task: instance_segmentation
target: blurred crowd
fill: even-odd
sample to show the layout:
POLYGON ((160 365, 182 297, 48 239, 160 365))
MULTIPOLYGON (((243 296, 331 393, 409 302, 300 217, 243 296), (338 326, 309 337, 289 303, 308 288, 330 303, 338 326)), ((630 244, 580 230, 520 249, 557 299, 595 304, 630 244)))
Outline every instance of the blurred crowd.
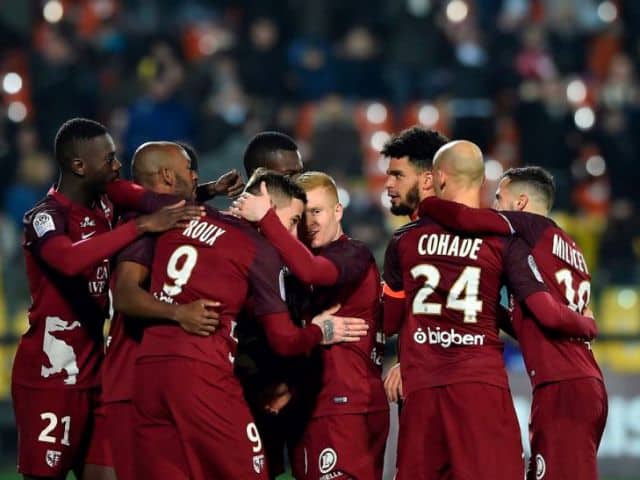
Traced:
POLYGON ((22 276, 20 229, 22 214, 47 192, 57 173, 52 158, 53 139, 58 126, 69 117, 84 116, 104 122, 117 141, 125 177, 132 152, 147 140, 182 140, 194 145, 201 155, 201 179, 213 178, 231 168, 241 169, 241 156, 248 139, 258 131, 272 129, 288 133, 300 143, 306 169, 321 169, 335 176, 341 188, 349 234, 368 243, 380 255, 396 221, 388 215, 384 186, 385 165, 378 152, 390 133, 420 122, 453 138, 471 139, 484 149, 487 168, 487 205, 504 168, 527 164, 541 165, 553 172, 557 183, 556 218, 578 241, 587 254, 597 285, 638 283, 640 275, 640 196, 635 185, 640 177, 640 136, 633 127, 640 119, 640 2, 583 0, 4 0, 0 15, 0 76, 3 100, 0 107, 0 261, 7 319, 20 312, 29 300, 22 276))

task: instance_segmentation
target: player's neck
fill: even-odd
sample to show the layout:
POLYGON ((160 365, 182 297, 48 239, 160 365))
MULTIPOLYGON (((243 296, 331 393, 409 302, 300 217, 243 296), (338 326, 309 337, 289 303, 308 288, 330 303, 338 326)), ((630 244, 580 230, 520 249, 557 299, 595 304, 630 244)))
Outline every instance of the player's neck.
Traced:
POLYGON ((461 191, 454 195, 452 199, 453 201, 467 206, 473 208, 480 208, 480 197, 478 192, 472 191, 461 191))
POLYGON ((545 217, 549 217, 549 212, 546 208, 537 206, 532 204, 531 205, 531 201, 522 211, 529 213, 540 215, 545 217))
POLYGON ((56 190, 62 194, 74 203, 82 205, 89 208, 98 200, 98 196, 93 192, 89 191, 83 183, 79 182, 74 179, 64 175, 61 175, 58 182, 56 190))

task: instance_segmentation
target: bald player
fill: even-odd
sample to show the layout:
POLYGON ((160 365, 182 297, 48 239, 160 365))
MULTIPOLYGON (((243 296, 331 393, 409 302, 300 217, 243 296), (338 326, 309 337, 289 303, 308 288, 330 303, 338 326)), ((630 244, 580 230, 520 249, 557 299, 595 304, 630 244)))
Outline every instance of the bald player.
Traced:
MULTIPOLYGON (((519 341, 533 390, 533 399, 530 419, 531 463, 528 472, 528 479, 544 478, 553 480, 584 479, 598 479, 596 454, 605 426, 607 414, 607 395, 602 375, 594 356, 589 342, 553 330, 553 325, 543 324, 532 317, 526 308, 515 302, 511 320, 519 341)), ((579 313, 588 307, 590 293, 590 274, 582 252, 574 240, 548 217, 555 191, 553 179, 545 169, 532 166, 507 170, 497 186, 495 207, 502 212, 485 209, 470 209, 457 203, 436 199, 425 202, 425 213, 443 224, 455 229, 471 232, 492 227, 497 232, 508 234, 513 230, 525 240, 531 249, 543 277, 553 295, 579 313)))
MULTIPOLYGON (((438 479, 444 476, 454 479, 521 479, 525 473, 519 431, 502 358, 503 345, 498 336, 499 293, 504 279, 517 300, 522 301, 535 316, 549 318, 565 325, 573 325, 582 337, 596 334, 593 320, 582 316, 557 303, 547 291, 527 246, 520 238, 492 236, 478 237, 447 230, 426 216, 397 231, 388 247, 385 258, 384 324, 387 335, 399 332, 405 402, 401 416, 398 450, 397 479, 438 479)), ((480 191, 484 178, 482 153, 474 143, 457 140, 442 147, 434 157, 433 174, 435 191, 440 196, 475 208, 480 205, 480 191)))
MULTIPOLYGON (((115 314, 111 324, 102 374, 103 388, 103 400, 106 412, 109 443, 118 480, 134 480, 133 412, 134 408, 132 401, 134 365, 138 347, 142 337, 145 319, 162 318, 177 322, 185 331, 195 335, 207 336, 214 331, 217 324, 218 314, 215 309, 220 303, 204 299, 181 305, 172 305, 155 299, 148 291, 149 281, 155 241, 155 236, 146 235, 140 238, 120 252, 117 257, 112 287, 115 314)), ((135 182, 153 192, 173 195, 189 201, 194 199, 198 176, 187 153, 180 145, 169 142, 148 142, 137 149, 132 160, 132 172, 135 182)), ((128 214, 124 218, 132 218, 137 214, 128 214)))

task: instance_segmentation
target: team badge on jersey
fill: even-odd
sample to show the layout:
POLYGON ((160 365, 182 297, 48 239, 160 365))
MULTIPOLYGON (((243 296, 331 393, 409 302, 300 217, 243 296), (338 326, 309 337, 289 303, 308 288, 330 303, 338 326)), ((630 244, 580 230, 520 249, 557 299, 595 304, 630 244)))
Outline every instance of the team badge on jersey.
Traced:
POLYGON ((32 222, 33 227, 37 236, 41 237, 50 231, 55 231, 55 225, 52 217, 49 213, 43 212, 39 212, 34 218, 32 222))
POLYGON ((337 453, 331 448, 326 448, 319 454, 319 467, 320 473, 325 474, 331 471, 335 466, 337 462, 337 453))
POLYGON ((253 467, 254 471, 258 474, 260 474, 264 468, 265 464, 265 456, 262 454, 258 455, 253 456, 253 467))
POLYGON ((46 453, 45 458, 46 462, 49 467, 54 468, 60 463, 61 456, 61 452, 59 451, 51 450, 47 450, 46 453))
POLYGON ((540 454, 536 454, 535 460, 536 466, 536 480, 541 480, 544 476, 546 472, 546 463, 542 455, 540 454))

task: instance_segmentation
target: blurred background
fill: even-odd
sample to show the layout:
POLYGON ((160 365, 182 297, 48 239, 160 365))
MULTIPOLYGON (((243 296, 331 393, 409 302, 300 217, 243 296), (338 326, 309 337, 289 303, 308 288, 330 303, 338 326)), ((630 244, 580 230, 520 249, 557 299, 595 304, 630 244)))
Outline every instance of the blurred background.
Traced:
MULTIPOLYGON (((212 179, 232 168, 241 169, 243 148, 256 132, 270 128, 290 134, 299 143, 306 168, 328 171, 338 181, 349 235, 367 242, 380 260, 391 231, 408 220, 390 216, 384 186, 386 165, 378 152, 392 132, 417 124, 478 143, 486 154, 486 202, 490 205, 498 177, 508 167, 535 163, 553 171, 559 192, 554 217, 583 248, 593 274, 592 303, 602 336, 593 348, 605 373, 610 396, 609 423, 600 449, 601 471, 605 478, 640 478, 640 200, 640 176, 640 116, 640 0, 612 0, 3 0, 0 6, 0 465, 11 471, 15 462, 15 433, 9 395, 10 370, 17 340, 26 328, 29 298, 20 243, 22 214, 44 195, 57 176, 51 152, 56 129, 69 117, 84 116, 104 122, 117 142, 125 176, 134 148, 148 140, 184 140, 196 147, 201 156, 200 179, 212 179)), ((509 344, 506 357, 525 438, 529 404, 529 386, 516 345, 509 344)))

